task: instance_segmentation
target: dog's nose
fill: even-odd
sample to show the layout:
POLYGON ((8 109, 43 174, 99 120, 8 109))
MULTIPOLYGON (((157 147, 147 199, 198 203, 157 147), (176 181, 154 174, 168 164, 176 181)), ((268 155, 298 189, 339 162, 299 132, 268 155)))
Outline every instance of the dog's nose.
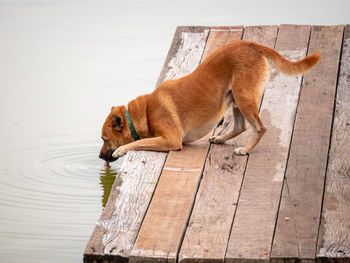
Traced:
POLYGON ((116 160, 116 159, 112 157, 113 150, 112 152, 112 150, 108 151, 107 153, 103 152, 100 152, 99 157, 100 158, 108 162, 112 162, 116 160))

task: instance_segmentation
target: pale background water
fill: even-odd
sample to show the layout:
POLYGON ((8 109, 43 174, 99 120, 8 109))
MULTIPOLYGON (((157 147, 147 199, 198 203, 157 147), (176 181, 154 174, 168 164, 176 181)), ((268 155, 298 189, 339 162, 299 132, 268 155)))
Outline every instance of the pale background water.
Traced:
MULTIPOLYGON (((103 190, 100 182, 107 179, 101 176, 103 161, 98 159, 101 126, 112 105, 125 104, 134 97, 152 91, 160 72, 177 25, 253 25, 291 23, 298 24, 349 24, 350 1, 306 1, 217 1, 148 1, 24 0, 0 0, 0 225, 0 262, 81 262, 83 250, 101 212, 103 190)), ((117 168, 118 164, 114 162, 113 167, 117 168)))

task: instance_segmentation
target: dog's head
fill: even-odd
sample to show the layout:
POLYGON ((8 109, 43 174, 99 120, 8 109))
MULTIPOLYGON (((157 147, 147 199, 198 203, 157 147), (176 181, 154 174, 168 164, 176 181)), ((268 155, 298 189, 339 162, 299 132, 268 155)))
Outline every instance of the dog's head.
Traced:
POLYGON ((99 157, 107 162, 112 162, 116 160, 116 159, 112 157, 113 152, 120 146, 128 143, 132 142, 132 138, 127 121, 125 114, 126 106, 121 106, 115 107, 113 106, 110 113, 107 117, 104 123, 102 130, 102 136, 103 144, 100 153, 99 157))

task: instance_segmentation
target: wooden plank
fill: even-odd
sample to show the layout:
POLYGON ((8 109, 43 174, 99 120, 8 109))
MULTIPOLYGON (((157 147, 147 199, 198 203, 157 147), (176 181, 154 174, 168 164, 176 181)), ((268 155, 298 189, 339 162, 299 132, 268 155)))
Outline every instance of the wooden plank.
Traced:
POLYGON ((278 218, 272 250, 271 258, 275 261, 283 261, 287 259, 314 260, 316 253, 316 246, 321 210, 327 159, 330 136, 339 60, 343 30, 343 26, 312 26, 308 54, 318 50, 322 53, 322 58, 319 64, 315 68, 305 75, 301 91, 287 168, 284 183, 278 218))
MULTIPOLYGON (((200 185, 196 198, 195 203, 182 245, 179 255, 179 262, 208 262, 223 261, 225 254, 229 232, 235 207, 233 203, 237 202, 237 197, 239 190, 245 164, 240 166, 236 165, 232 154, 233 148, 233 144, 226 144, 222 145, 212 145, 208 156, 200 185)), ((213 51, 230 42, 240 39, 244 28, 240 27, 234 28, 216 28, 212 29, 209 35, 206 49, 205 56, 209 55, 213 51)), ((215 134, 219 133, 227 126, 232 119, 225 118, 225 123, 215 130, 215 134)))
MULTIPOLYGON (((135 242, 140 227, 153 194, 154 190, 167 156, 167 153, 138 151, 127 153, 121 169, 113 185, 111 194, 107 205, 96 225, 93 233, 88 243, 84 252, 84 262, 94 262, 94 260, 111 259, 122 261, 126 261, 135 242)), ((190 73, 199 64, 198 53, 202 55, 208 33, 208 28, 180 27, 176 31, 174 39, 167 58, 168 63, 164 68, 159 78, 159 81, 167 80, 171 75, 177 77, 177 72, 190 73), (173 66, 174 59, 179 53, 183 54, 187 50, 187 55, 184 63, 179 66, 173 66), (194 36, 200 36, 195 42, 184 44, 183 37, 194 36), (196 65, 191 65, 188 61, 192 62, 196 65)))
POLYGON ((331 148, 329 154, 327 173, 320 232, 319 232, 317 257, 324 258, 331 258, 346 259, 350 261, 350 162, 350 24, 345 27, 343 43, 341 64, 338 82, 334 120, 332 130, 331 148))
POLYGON ((207 150, 208 144, 205 140, 199 140, 185 147, 180 152, 170 152, 149 209, 142 225, 135 245, 130 256, 130 262, 176 262, 177 252, 181 243, 184 229, 187 223, 187 221, 197 187, 207 150))
POLYGON ((212 52, 218 49, 224 45, 230 33, 229 31, 229 27, 212 27, 210 30, 210 31, 203 56, 203 60, 207 58, 212 52))
POLYGON ((241 37, 243 29, 240 25, 236 27, 212 27, 209 34, 207 43, 203 57, 203 61, 206 58, 213 52, 220 48, 226 44, 231 42, 237 40, 241 39, 241 37))
MULTIPOLYGON (((236 262, 244 259, 268 261, 274 230, 286 164, 291 136, 293 130, 294 118, 297 106, 302 77, 297 75, 293 77, 284 75, 276 71, 275 67, 271 68, 271 78, 266 87, 260 111, 262 119, 267 129, 265 136, 251 154, 249 158, 236 214, 226 255, 226 262, 236 262)), ((310 26, 300 26, 282 25, 279 29, 275 49, 285 57, 291 60, 299 60, 305 58, 310 31, 310 26)), ((272 40, 269 45, 274 45, 272 40)))
POLYGON ((277 34, 278 30, 278 26, 249 26, 244 28, 244 34, 243 38, 244 40, 253 41, 264 45, 273 48, 275 44, 277 34))
POLYGON ((127 261, 128 256, 135 241, 137 233, 149 203, 166 157, 166 153, 150 152, 131 152, 127 154, 115 182, 106 207, 97 223, 92 236, 84 252, 84 262, 93 262, 97 259, 116 258, 120 261, 127 261))
MULTIPOLYGON (((170 152, 167 159, 151 203, 142 225, 135 244, 130 255, 130 262, 175 262, 182 239, 184 230, 187 223, 193 200, 201 173, 204 159, 207 153, 208 143, 206 139, 202 139, 186 146, 180 151, 174 151, 170 152)), ((205 30, 200 33, 182 34, 183 41, 177 54, 169 63, 173 68, 183 64, 183 58, 188 56, 188 52, 193 52, 194 56, 187 63, 191 65, 192 71, 198 66, 203 54, 206 41, 209 32, 205 30), (201 47, 201 51, 192 51, 201 47), (183 47, 187 50, 182 51, 183 47)), ((176 70, 176 74, 182 74, 183 70, 176 70)))
POLYGON ((208 35, 209 27, 204 27, 198 26, 194 27, 184 26, 178 26, 173 39, 172 44, 156 86, 158 86, 164 81, 170 79, 176 79, 184 76, 192 72, 198 65, 203 53, 208 35), (199 46, 193 46, 193 49, 190 49, 195 42, 199 46))

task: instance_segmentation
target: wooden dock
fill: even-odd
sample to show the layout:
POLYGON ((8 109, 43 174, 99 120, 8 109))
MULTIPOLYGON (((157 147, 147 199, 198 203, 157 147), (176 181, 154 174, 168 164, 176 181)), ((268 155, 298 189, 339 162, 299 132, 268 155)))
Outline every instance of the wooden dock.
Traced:
MULTIPOLYGON (((272 47, 291 60, 299 60, 318 49, 322 54, 322 60, 313 70, 303 76, 290 77, 280 74, 271 66, 271 75, 262 100, 260 112, 267 129, 265 136, 249 156, 233 156, 234 146, 244 145, 249 135, 249 131, 222 145, 209 145, 207 137, 185 146, 183 150, 166 153, 154 152, 129 152, 113 186, 106 209, 102 213, 84 253, 84 262, 255 262, 259 261, 290 262, 350 262, 350 25, 342 26, 281 25, 277 26, 227 27, 178 27, 157 85, 167 79, 175 79, 191 73, 209 54, 227 43, 241 39, 254 41, 272 47)), ((213 133, 221 134, 232 127, 232 116, 230 110, 213 133)))

